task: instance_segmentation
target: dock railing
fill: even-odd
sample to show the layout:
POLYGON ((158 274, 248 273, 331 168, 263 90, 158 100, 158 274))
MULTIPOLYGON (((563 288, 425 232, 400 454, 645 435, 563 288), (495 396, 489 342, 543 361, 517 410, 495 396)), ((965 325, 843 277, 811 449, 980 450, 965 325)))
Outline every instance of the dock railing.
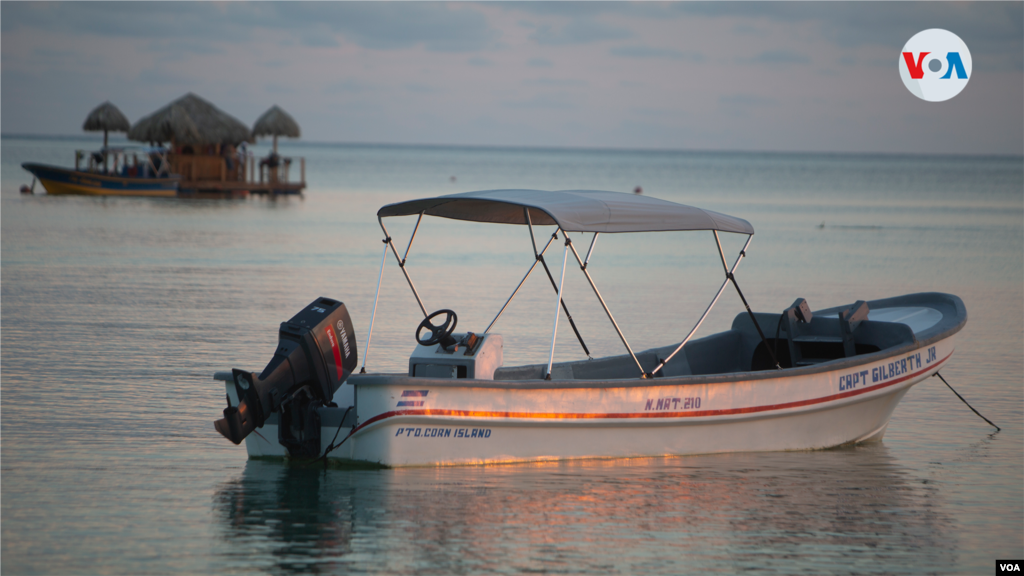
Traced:
POLYGON ((108 148, 96 151, 80 150, 75 150, 75 170, 120 177, 139 178, 157 178, 170 176, 169 163, 164 153, 135 148, 108 148))
POLYGON ((259 158, 250 153, 228 157, 210 154, 193 155, 189 154, 157 153, 133 149, 110 148, 98 151, 75 150, 75 170, 125 177, 151 178, 180 176, 180 188, 186 190, 213 191, 250 191, 254 193, 300 193, 305 187, 305 158, 278 156, 259 158), (297 165, 298 179, 294 178, 297 165))
POLYGON ((222 156, 206 155, 171 155, 172 172, 181 174, 182 184, 196 182, 216 182, 258 186, 275 185, 305 187, 305 157, 277 157, 276 162, 270 158, 257 158, 250 153, 240 157, 233 157, 229 165, 228 159, 222 156), (299 168, 298 180, 293 180, 292 165, 297 163, 299 168))
POLYGON ((291 183, 290 179, 291 167, 295 160, 298 160, 300 173, 298 183, 305 184, 305 161, 304 157, 295 158, 291 157, 280 157, 276 163, 271 162, 266 159, 259 160, 259 183, 284 184, 291 183))

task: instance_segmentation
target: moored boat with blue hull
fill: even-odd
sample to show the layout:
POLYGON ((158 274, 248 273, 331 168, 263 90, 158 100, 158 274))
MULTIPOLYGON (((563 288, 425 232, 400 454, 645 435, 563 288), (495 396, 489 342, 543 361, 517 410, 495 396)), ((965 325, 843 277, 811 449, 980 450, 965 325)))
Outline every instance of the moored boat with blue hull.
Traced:
POLYGON ((78 170, 37 163, 25 163, 21 166, 35 177, 50 195, 83 195, 172 197, 177 195, 180 177, 171 175, 151 178, 78 170))
MULTIPOLYGON (((365 374, 366 350, 361 373, 355 373, 355 343, 347 314, 318 323, 315 310, 327 308, 314 302, 302 313, 321 344, 295 345, 282 324, 281 345, 272 363, 283 364, 282 349, 307 350, 288 360, 293 370, 285 379, 269 367, 259 376, 238 370, 214 375, 226 384, 229 407, 216 428, 238 444, 244 440, 250 457, 285 456, 300 459, 326 458, 387 466, 455 465, 585 458, 638 457, 748 451, 817 449, 882 439, 895 407, 913 385, 936 373, 952 357, 955 334, 966 324, 966 311, 959 297, 938 293, 913 294, 813 311, 802 298, 781 313, 741 313, 727 331, 695 339, 694 335, 730 283, 744 300, 734 274, 750 243, 754 230, 745 220, 646 197, 606 192, 501 190, 451 195, 388 205, 378 212, 379 218, 414 215, 528 226, 536 259, 489 326, 479 333, 455 332, 457 314, 449 309, 428 314, 405 265, 386 228, 383 260, 391 250, 423 313, 406 374, 365 374), (725 274, 720 290, 688 334, 674 344, 634 353, 588 272, 588 265, 599 234, 700 229, 714 233, 725 274), (554 363, 559 311, 552 320, 551 351, 545 363, 507 367, 503 365, 504 338, 490 330, 537 266, 548 267, 543 255, 557 240, 564 245, 561 281, 552 269, 553 308, 564 308, 564 277, 570 253, 587 279, 626 351, 625 355, 554 363), (723 232, 747 235, 746 243, 730 266, 717 238, 723 232), (565 232, 588 232, 594 234, 584 259, 565 232), (326 387, 312 375, 330 370, 304 367, 310 357, 335 367, 326 387), (546 245, 539 248, 532 229, 540 225, 556 226, 546 245), (258 434, 232 434, 247 427, 258 434)), ((377 301, 366 334, 369 349, 377 301)))

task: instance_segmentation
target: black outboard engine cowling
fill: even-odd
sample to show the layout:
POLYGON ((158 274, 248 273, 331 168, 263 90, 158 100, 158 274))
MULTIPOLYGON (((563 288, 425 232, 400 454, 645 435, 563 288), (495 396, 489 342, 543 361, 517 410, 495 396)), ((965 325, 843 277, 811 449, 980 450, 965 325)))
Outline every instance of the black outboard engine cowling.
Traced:
POLYGON ((280 326, 279 344, 274 356, 259 376, 237 369, 232 371, 239 402, 237 406, 229 406, 224 411, 224 418, 215 422, 216 430, 237 445, 254 429, 262 426, 271 413, 281 411, 280 439, 291 455, 318 455, 320 448, 320 419, 315 409, 330 402, 334 394, 355 368, 357 363, 357 351, 351 320, 343 302, 321 297, 280 326))

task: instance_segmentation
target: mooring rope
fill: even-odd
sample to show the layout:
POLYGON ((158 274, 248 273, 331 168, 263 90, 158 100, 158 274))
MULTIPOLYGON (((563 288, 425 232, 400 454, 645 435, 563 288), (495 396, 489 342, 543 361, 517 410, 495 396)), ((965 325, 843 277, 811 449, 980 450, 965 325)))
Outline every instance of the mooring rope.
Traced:
POLYGON ((334 444, 347 417, 347 416, 354 406, 349 406, 346 410, 342 417, 332 442, 325 449, 323 454, 315 459, 309 461, 308 464, 313 464, 323 459, 325 471, 327 468, 327 457, 329 453, 338 448, 347 441, 357 427, 353 426, 348 435, 340 442, 336 445, 334 444))
POLYGON ((938 371, 933 375, 939 377, 942 382, 966 405, 977 415, 987 422, 989 424, 996 428, 997 431, 1001 431, 1001 428, 996 425, 981 414, 975 409, 958 393, 949 384, 941 375, 938 371))

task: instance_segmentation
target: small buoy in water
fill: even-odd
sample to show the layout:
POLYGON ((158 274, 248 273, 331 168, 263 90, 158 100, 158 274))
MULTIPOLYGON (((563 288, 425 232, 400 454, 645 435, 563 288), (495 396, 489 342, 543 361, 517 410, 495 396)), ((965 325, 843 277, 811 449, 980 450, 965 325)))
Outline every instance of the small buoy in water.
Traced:
POLYGON ((33 192, 31 188, 27 185, 22 185, 20 188, 20 193, 25 194, 33 194, 33 192))
POLYGON ((638 195, 643 193, 643 190, 641 186, 636 186, 634 189, 634 194, 636 194, 638 195))
POLYGON ((825 227, 825 223, 824 221, 817 227, 820 229, 824 229, 825 227))

